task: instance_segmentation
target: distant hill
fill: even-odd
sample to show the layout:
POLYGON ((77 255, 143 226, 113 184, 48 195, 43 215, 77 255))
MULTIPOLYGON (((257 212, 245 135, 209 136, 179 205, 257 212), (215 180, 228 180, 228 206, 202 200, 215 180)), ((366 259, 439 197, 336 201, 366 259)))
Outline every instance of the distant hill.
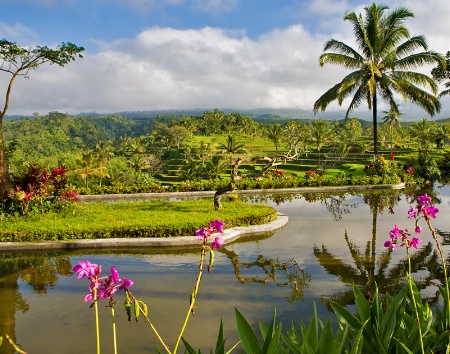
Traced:
MULTIPOLYGON (((212 107, 210 108, 186 109, 152 110, 144 111, 132 111, 112 112, 109 114, 119 114, 124 117, 136 120, 143 120, 160 116, 200 116, 207 111, 212 111, 217 108, 226 113, 238 113, 252 118, 257 121, 272 121, 279 120, 280 122, 293 119, 309 120, 313 119, 340 120, 345 118, 345 109, 333 111, 320 112, 314 115, 313 110, 286 108, 266 108, 244 109, 223 108, 219 107, 212 107)), ((429 115, 422 109, 412 104, 404 105, 400 104, 400 110, 403 114, 401 120, 405 122, 412 122, 421 120, 424 118, 430 119, 429 115)), ((440 114, 433 117, 431 119, 436 120, 450 118, 450 97, 441 98, 442 110, 440 114)), ((372 112, 365 107, 352 112, 349 117, 363 120, 372 121, 372 112)), ((106 113, 84 112, 73 116, 104 116, 106 113)), ((5 119, 9 120, 18 119, 24 116, 16 115, 7 115, 5 119)), ((383 112, 387 108, 379 108, 378 116, 380 121, 384 114, 383 112)))

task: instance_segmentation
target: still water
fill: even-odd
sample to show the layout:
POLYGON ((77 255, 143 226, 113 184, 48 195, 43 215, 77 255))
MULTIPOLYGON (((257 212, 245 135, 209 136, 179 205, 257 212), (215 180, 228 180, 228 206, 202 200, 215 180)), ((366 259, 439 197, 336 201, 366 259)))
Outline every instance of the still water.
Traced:
MULTIPOLYGON (((433 222, 444 245, 450 242, 450 188, 446 186, 435 186, 434 190, 403 190, 357 194, 336 194, 276 195, 250 200, 254 202, 265 202, 289 217, 288 226, 272 235, 266 235, 225 245, 216 255, 216 262, 212 273, 203 275, 194 315, 190 319, 184 336, 193 346, 206 351, 215 345, 218 329, 222 318, 228 349, 236 343, 234 308, 238 308, 256 330, 258 321, 269 324, 275 310, 284 330, 289 329, 293 321, 297 328, 300 321, 309 322, 316 304, 320 319, 325 320, 334 316, 329 310, 328 300, 332 299, 349 307, 353 306, 352 284, 357 284, 368 297, 372 294, 376 283, 381 292, 397 292, 405 281, 405 250, 401 248, 391 253, 382 246, 395 222, 400 229, 414 230, 414 223, 407 218, 407 210, 424 191, 433 196, 433 202, 440 210, 433 222)), ((88 291, 88 280, 78 279, 72 270, 79 260, 87 260, 102 265, 104 274, 108 274, 110 266, 115 265, 121 276, 132 279, 135 283, 131 289, 134 295, 148 304, 150 318, 168 345, 173 347, 187 311, 191 292, 198 272, 199 250, 195 248, 162 250, 156 249, 78 251, 74 253, 0 253, 0 333, 7 333, 31 354, 72 353, 95 353, 95 334, 94 311, 83 300, 88 291)), ((161 346, 147 324, 142 320, 129 322, 122 305, 124 298, 122 293, 117 293, 116 320, 119 353, 153 353, 161 346)), ((421 236, 424 242, 413 254, 414 277, 421 287, 423 296, 434 302, 438 301, 434 282, 442 276, 436 257, 430 233, 426 230, 421 236)), ((99 306, 101 320, 100 327, 102 353, 113 352, 110 313, 105 303, 99 306)), ((13 353, 4 344, 0 349, 0 353, 13 353)), ((447 256, 449 246, 443 246, 447 256)))

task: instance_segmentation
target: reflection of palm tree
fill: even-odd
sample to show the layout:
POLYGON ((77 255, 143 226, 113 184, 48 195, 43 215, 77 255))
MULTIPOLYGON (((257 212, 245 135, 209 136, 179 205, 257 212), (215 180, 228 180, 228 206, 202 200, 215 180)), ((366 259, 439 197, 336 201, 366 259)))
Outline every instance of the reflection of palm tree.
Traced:
MULTIPOLYGON (((345 263, 342 258, 331 253, 323 244, 321 248, 314 246, 314 253, 322 267, 330 274, 337 276, 349 289, 338 294, 332 294, 330 298, 322 298, 331 311, 328 301, 331 299, 343 306, 349 305, 354 303, 354 296, 352 288, 352 284, 356 285, 368 299, 371 299, 375 292, 377 286, 379 293, 389 292, 390 294, 394 294, 398 293, 405 283, 406 271, 408 268, 408 262, 406 258, 395 265, 388 268, 392 250, 386 250, 378 256, 378 259, 374 258, 373 245, 372 241, 367 242, 364 252, 361 252, 358 246, 354 243, 350 241, 346 231, 345 236, 346 242, 353 260, 353 265, 345 263)), ((428 257, 432 252, 432 247, 430 243, 411 255, 412 270, 416 271, 429 263, 428 257)), ((423 290, 433 278, 428 275, 425 279, 421 278, 416 281, 418 288, 423 290)))
POLYGON ((239 256, 233 251, 228 250, 224 247, 222 247, 219 252, 226 254, 234 267, 234 272, 236 277, 240 282, 241 284, 248 283, 255 283, 266 284, 272 281, 278 286, 285 286, 290 285, 291 289, 291 294, 285 299, 289 302, 294 302, 304 297, 304 289, 309 286, 311 276, 299 267, 296 261, 292 259, 287 262, 281 262, 278 260, 268 259, 261 255, 260 254, 254 262, 247 262, 243 263, 239 262, 239 256), (255 267, 261 268, 263 275, 262 277, 255 276, 249 277, 245 277, 241 275, 241 268, 249 269, 255 267), (277 277, 280 271, 284 272, 286 278, 280 281, 277 277))
MULTIPOLYGON (((9 261, 2 261, 0 268, 0 296, 2 300, 0 302, 0 335, 8 334, 11 338, 13 342, 16 342, 15 329, 15 314, 16 310, 22 310, 22 312, 28 311, 29 307, 28 305, 22 297, 21 293, 19 292, 17 268, 15 262, 9 261)), ((14 348, 5 343, 1 347, 2 353, 9 354, 15 353, 14 348)))
MULTIPOLYGON (((344 237, 353 260, 353 265, 345 263, 342 258, 330 253, 324 244, 321 248, 314 246, 314 253, 320 263, 329 274, 334 274, 344 283, 348 286, 348 290, 341 293, 331 295, 331 299, 343 306, 355 303, 352 288, 352 284, 356 285, 369 300, 375 293, 376 286, 381 294, 388 292, 392 294, 396 293, 403 287, 408 267, 407 259, 399 261, 396 265, 388 267, 391 257, 392 250, 386 250, 376 257, 377 219, 377 215, 387 208, 392 212, 395 204, 400 200, 399 191, 390 191, 381 193, 374 191, 364 195, 364 200, 370 207, 372 214, 372 239, 366 243, 365 251, 361 252, 358 246, 350 240, 346 231, 344 237)), ((432 251, 431 243, 430 243, 411 255, 411 263, 413 272, 429 264, 432 251)), ((432 278, 432 274, 416 281, 418 288, 423 290, 432 278)), ((323 298, 330 310, 328 298, 323 298)))

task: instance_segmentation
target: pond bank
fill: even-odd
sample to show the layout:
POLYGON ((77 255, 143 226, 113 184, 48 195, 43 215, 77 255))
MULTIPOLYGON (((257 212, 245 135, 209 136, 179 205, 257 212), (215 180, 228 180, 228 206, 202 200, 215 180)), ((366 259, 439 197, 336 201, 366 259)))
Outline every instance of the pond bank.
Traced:
MULTIPOLYGON (((397 189, 402 189, 405 187, 405 183, 400 183, 400 184, 356 186, 344 186, 322 187, 307 187, 297 188, 275 189, 243 190, 238 190, 225 193, 225 195, 230 194, 247 195, 270 194, 310 193, 321 192, 346 192, 372 190, 397 189)), ((154 193, 113 194, 93 195, 80 195, 79 198, 82 201, 92 201, 138 199, 154 199, 177 198, 208 197, 213 197, 216 191, 196 191, 194 192, 176 192, 154 193)))
MULTIPOLYGON (((0 242, 0 252, 7 251, 29 251, 52 250, 68 250, 81 249, 104 248, 119 248, 142 247, 168 247, 191 246, 198 246, 200 243, 197 236, 180 236, 176 237, 146 238, 122 238, 100 239, 92 239, 65 241, 22 242, 0 242)), ((236 227, 224 230, 224 233, 219 236, 223 238, 225 244, 232 242, 241 237, 248 236, 274 233, 276 231, 283 228, 288 222, 288 218, 285 214, 278 213, 277 219, 267 224, 242 227, 236 227)))
MULTIPOLYGON (((20 242, 0 242, 0 252, 19 251, 62 250, 105 248, 162 247, 198 246, 199 242, 196 236, 180 236, 176 237, 146 238, 121 238, 99 239, 91 239, 64 241, 20 242)), ((252 195, 267 194, 307 193, 322 192, 346 192, 372 190, 395 189, 401 189, 405 187, 404 183, 391 185, 350 186, 320 187, 285 189, 241 190, 229 193, 228 194, 252 195)), ((149 199, 189 198, 208 197, 212 197, 215 191, 203 191, 201 192, 152 193, 123 194, 103 195, 80 195, 80 201, 88 201, 128 200, 149 199)), ((288 222, 288 218, 285 214, 278 213, 278 219, 267 224, 242 227, 236 227, 224 230, 224 232, 221 236, 224 240, 225 244, 232 242, 242 237, 272 233, 285 227, 288 222)))

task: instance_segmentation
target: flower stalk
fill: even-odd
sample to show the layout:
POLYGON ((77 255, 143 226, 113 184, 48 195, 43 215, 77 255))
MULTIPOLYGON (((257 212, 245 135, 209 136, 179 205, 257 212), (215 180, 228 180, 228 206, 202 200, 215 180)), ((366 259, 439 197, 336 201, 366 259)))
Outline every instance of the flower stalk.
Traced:
POLYGON ((148 317, 147 306, 144 302, 135 298, 128 288, 135 284, 131 280, 124 278, 120 278, 115 266, 111 266, 111 275, 106 277, 100 277, 101 271, 101 266, 87 262, 80 261, 78 265, 73 268, 73 271, 78 273, 78 279, 88 277, 91 283, 89 287, 90 292, 85 297, 85 302, 92 301, 95 310, 96 326, 97 354, 100 354, 100 337, 99 332, 98 301, 102 299, 108 298, 112 317, 112 326, 114 346, 114 353, 117 354, 117 344, 115 318, 114 303, 114 296, 117 290, 124 290, 126 298, 124 305, 130 322, 131 318, 131 305, 134 304, 134 314, 137 322, 140 314, 142 314, 168 354, 175 354, 182 339, 182 336, 186 328, 190 315, 194 313, 195 303, 204 269, 206 252, 210 252, 210 258, 208 268, 208 272, 212 272, 212 266, 214 262, 214 248, 219 249, 224 242, 222 238, 216 236, 210 247, 207 245, 210 235, 216 231, 223 233, 223 229, 224 223, 218 219, 210 222, 207 228, 203 227, 195 232, 198 237, 202 242, 198 276, 190 298, 189 308, 172 353, 148 317))

